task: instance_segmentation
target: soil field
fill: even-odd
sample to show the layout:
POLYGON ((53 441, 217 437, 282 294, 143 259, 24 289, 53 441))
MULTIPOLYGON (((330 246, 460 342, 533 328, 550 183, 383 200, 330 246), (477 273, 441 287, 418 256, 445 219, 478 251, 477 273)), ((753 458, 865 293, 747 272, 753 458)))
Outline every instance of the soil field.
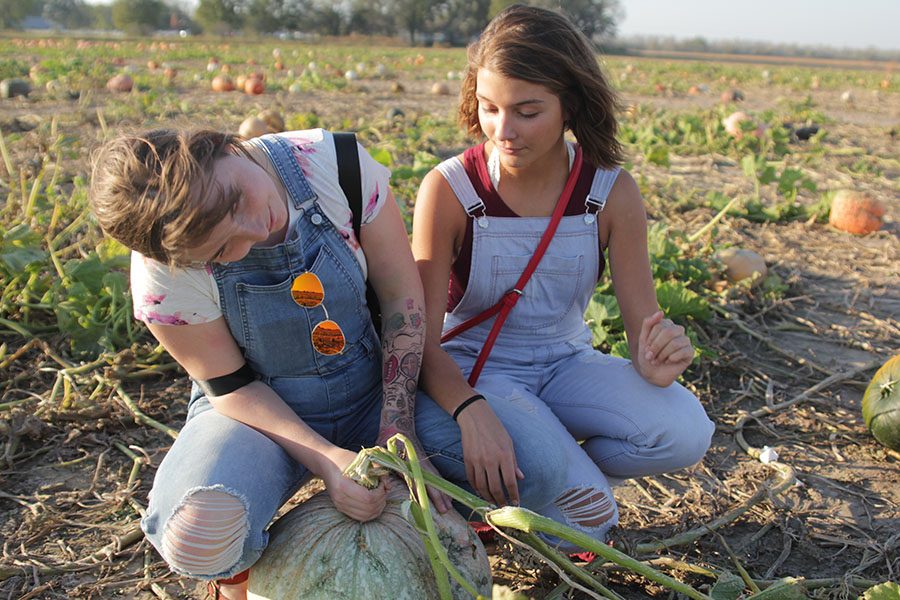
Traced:
MULTIPOLYGON (((702 352, 684 377, 717 425, 712 447, 702 462, 690 470, 625 482, 615 490, 622 517, 613 546, 705 593, 726 570, 764 587, 787 577, 800 578, 795 597, 854 598, 876 583, 900 580, 900 455, 875 442, 863 422, 859 401, 875 369, 900 350, 900 80, 883 69, 850 69, 616 58, 604 64, 622 91, 622 136, 652 224, 651 247, 659 293, 678 288, 688 307, 681 317, 702 352), (840 188, 865 192, 886 206, 882 229, 860 237, 828 225, 828 203, 840 188), (770 275, 756 286, 727 281, 716 253, 732 245, 753 250, 764 258, 770 275), (750 118, 739 141, 725 132, 722 119, 738 109, 750 118)), ((197 582, 172 574, 136 528, 156 469, 185 417, 187 377, 130 316, 125 253, 102 240, 85 207, 91 150, 118 131, 163 126, 205 126, 236 131, 243 118, 263 110, 279 111, 290 130, 313 127, 355 131, 377 159, 392 168, 394 190, 407 218, 412 215, 416 187, 427 169, 470 144, 453 121, 464 51, 260 44, 248 48, 215 42, 0 40, 0 76, 29 78, 33 92, 0 103, 0 367, 0 598, 201 598, 197 582), (258 70, 266 75, 264 94, 212 93, 209 82, 227 63, 232 78, 258 70), (125 70, 135 81, 131 93, 107 91, 106 78, 125 70)), ((525 550, 502 541, 490 546, 495 581, 534 598, 588 598, 525 550)), ((678 598, 674 591, 599 559, 588 567, 617 598, 678 598)), ((613 353, 622 349, 621 323, 613 317, 594 325, 611 333, 597 345, 613 353)), ((597 294, 611 294, 607 280, 597 294)))

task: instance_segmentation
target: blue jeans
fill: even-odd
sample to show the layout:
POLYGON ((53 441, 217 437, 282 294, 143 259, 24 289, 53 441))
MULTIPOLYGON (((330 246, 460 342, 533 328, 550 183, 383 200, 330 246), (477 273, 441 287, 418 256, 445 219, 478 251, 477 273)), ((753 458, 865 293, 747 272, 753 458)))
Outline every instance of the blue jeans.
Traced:
MULTIPOLYGON (((619 518, 607 476, 617 479, 659 474, 690 466, 701 459, 709 446, 714 427, 697 398, 677 382, 663 389, 645 381, 627 360, 602 354, 585 340, 528 348, 495 348, 475 388, 484 395, 513 440, 517 461, 526 478, 518 484, 523 506, 561 522, 601 540, 619 518)), ((467 482, 459 426, 429 397, 421 392, 417 399, 416 425, 418 438, 434 464, 444 477, 471 491, 467 482)), ((450 353, 467 376, 475 360, 474 352, 460 352, 460 346, 450 353)))
MULTIPOLYGON (((217 412, 205 397, 199 395, 190 403, 187 422, 157 470, 147 513, 141 524, 148 538, 157 549, 162 549, 165 527, 175 513, 192 494, 200 490, 218 490, 239 498, 244 507, 249 526, 240 559, 227 570, 219 573, 192 573, 173 568, 185 575, 203 578, 224 578, 244 570, 257 561, 268 542, 267 526, 278 510, 299 488, 309 476, 309 471, 285 452, 283 448, 268 437, 250 427, 217 412)), ((374 445, 379 431, 382 393, 380 381, 368 389, 357 390, 354 398, 327 397, 316 406, 307 405, 307 414, 318 413, 318 417, 307 416, 303 420, 319 433, 337 445, 354 451, 374 445), (331 403, 338 403, 349 409, 341 416, 329 417, 325 415, 331 403)), ((343 373, 336 373, 329 378, 342 379, 343 373)))

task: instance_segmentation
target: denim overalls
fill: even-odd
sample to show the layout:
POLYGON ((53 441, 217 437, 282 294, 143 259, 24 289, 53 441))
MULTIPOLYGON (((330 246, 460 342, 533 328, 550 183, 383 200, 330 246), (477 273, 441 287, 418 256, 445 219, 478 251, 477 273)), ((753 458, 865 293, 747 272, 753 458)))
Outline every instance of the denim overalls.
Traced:
MULTIPOLYGON (((378 433, 382 396, 380 344, 365 303, 366 282, 359 263, 341 235, 316 204, 316 196, 296 162, 288 143, 274 135, 262 139, 268 156, 288 192, 290 202, 299 215, 282 244, 272 247, 252 248, 246 258, 233 263, 212 265, 224 317, 249 366, 311 427, 334 444, 353 450, 374 444, 378 433), (311 329, 327 316, 342 327, 348 345, 342 354, 327 357, 316 352, 311 345, 311 329), (325 292, 323 306, 309 309, 296 305, 290 293, 293 278, 307 270, 320 278, 325 292)), ((284 502, 298 489, 308 472, 271 439, 249 427, 217 412, 194 384, 185 425, 157 471, 149 506, 141 525, 151 542, 160 550, 165 524, 190 493, 202 489, 218 489, 235 495, 245 504, 250 526, 239 561, 227 572, 195 576, 225 578, 248 567, 257 560, 268 542, 265 528, 284 502)))
MULTIPOLYGON (((615 478, 635 477, 674 470, 698 462, 708 447, 714 427, 696 397, 677 383, 662 389, 643 380, 628 361, 595 351, 583 314, 595 288, 600 258, 597 217, 586 203, 586 214, 564 216, 545 254, 506 321, 476 385, 512 437, 518 463, 526 478, 518 484, 523 505, 602 540, 619 517, 605 473, 615 478)), ((550 217, 487 217, 471 181, 478 176, 467 172, 459 158, 452 158, 438 166, 473 222, 472 257, 466 291, 455 308, 445 316, 444 332, 495 304, 516 282, 531 257, 550 217)), ((439 413, 447 414, 423 392, 417 398, 417 435, 442 475, 461 484, 466 480, 459 429, 449 416, 436 426, 439 413)), ((493 323, 492 318, 442 344, 467 377, 493 323)), ((590 196, 601 209, 618 175, 618 169, 596 172, 590 196)))

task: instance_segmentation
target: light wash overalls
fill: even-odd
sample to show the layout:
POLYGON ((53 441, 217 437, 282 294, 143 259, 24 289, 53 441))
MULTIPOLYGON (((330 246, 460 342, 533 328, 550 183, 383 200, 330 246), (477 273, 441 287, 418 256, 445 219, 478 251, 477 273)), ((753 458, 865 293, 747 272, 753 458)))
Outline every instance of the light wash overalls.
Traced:
MULTIPOLYGON (((596 286, 600 257, 596 215, 586 215, 603 206, 620 170, 597 171, 589 196, 594 210, 563 217, 549 247, 508 318, 476 384, 510 434, 525 480, 520 482, 522 505, 602 540, 619 517, 606 476, 626 478, 672 471, 698 462, 707 450, 714 427, 696 397, 677 382, 663 389, 645 381, 626 360, 595 351, 583 314, 596 286), (562 451, 564 465, 555 472, 546 468, 532 470, 530 465, 548 466, 529 453, 558 455, 562 451)), ((550 221, 549 217, 487 217, 462 162, 454 157, 438 166, 473 222, 472 257, 467 287, 457 306, 444 319, 445 332, 493 305, 516 284, 550 221)), ((417 435, 442 475, 462 485, 466 480, 459 429, 450 416, 423 392, 417 397, 417 435)), ((442 344, 467 377, 495 319, 489 319, 442 344)))
MULTIPOLYGON (((306 423, 331 442, 352 450, 374 445, 378 433, 382 396, 380 344, 365 303, 366 284, 360 265, 340 234, 316 204, 316 196, 297 164, 288 143, 274 135, 263 139, 265 149, 300 215, 283 243, 273 247, 253 248, 244 259, 230 264, 212 264, 224 317, 248 364, 306 423), (311 345, 311 329, 326 316, 323 307, 304 309, 293 301, 290 290, 293 279, 304 271, 313 271, 323 283, 324 305, 346 335, 347 347, 341 355, 327 356, 317 353, 311 345)), ((265 528, 281 505, 297 490, 308 471, 271 439, 253 429, 217 412, 194 384, 185 425, 157 471, 147 513, 141 524, 149 540, 160 550, 167 521, 193 491, 213 489, 226 491, 242 500, 250 524, 240 558, 230 569, 219 573, 182 573, 204 579, 225 578, 245 569, 257 560, 268 542, 265 528)))

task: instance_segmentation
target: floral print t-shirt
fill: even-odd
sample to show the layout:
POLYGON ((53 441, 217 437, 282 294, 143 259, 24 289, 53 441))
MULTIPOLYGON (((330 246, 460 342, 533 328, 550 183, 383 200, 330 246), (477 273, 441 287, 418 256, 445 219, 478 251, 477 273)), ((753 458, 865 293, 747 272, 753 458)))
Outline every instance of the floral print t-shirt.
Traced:
MULTIPOLYGON (((149 324, 186 325, 210 322, 222 316, 217 287, 209 267, 189 268, 170 267, 135 252, 131 253, 131 285, 135 318, 149 324)), ((316 195, 318 206, 336 227, 356 256, 365 275, 367 271, 366 258, 352 229, 352 214, 346 197, 339 185, 338 171, 332 133, 322 129, 279 133, 292 147, 294 156, 316 195)), ((363 202, 362 225, 369 223, 378 215, 389 192, 390 171, 375 161, 362 147, 358 146, 363 202)), ((259 140, 249 140, 245 146, 257 162, 274 177, 278 178, 259 140)), ((299 215, 289 202, 289 231, 299 215)))

